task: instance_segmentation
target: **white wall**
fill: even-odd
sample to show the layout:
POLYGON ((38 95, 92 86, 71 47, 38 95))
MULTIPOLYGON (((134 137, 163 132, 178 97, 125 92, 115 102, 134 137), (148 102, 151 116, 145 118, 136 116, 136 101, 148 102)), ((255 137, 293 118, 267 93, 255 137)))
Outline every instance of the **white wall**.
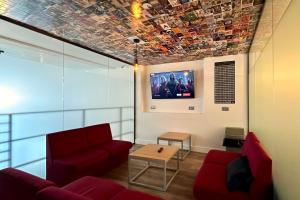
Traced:
POLYGON ((168 131, 173 131, 188 132, 192 134, 192 147, 194 151, 205 152, 211 149, 223 149, 222 144, 225 127, 244 127, 246 132, 247 126, 247 59, 246 55, 238 55, 234 56, 230 56, 207 58, 203 60, 187 62, 156 65, 143 67, 137 74, 137 114, 136 118, 137 122, 136 143, 141 144, 156 143, 156 138, 161 134, 168 131), (169 71, 188 70, 191 69, 195 71, 195 99, 151 100, 150 73, 169 71), (233 60, 236 62, 236 104, 228 104, 226 105, 214 104, 214 63, 222 61, 230 61, 233 60), (227 112, 221 111, 221 106, 227 106, 231 109, 227 112), (195 106, 195 111, 188 110, 188 106, 195 106), (149 109, 153 105, 157 106, 155 110, 149 109))

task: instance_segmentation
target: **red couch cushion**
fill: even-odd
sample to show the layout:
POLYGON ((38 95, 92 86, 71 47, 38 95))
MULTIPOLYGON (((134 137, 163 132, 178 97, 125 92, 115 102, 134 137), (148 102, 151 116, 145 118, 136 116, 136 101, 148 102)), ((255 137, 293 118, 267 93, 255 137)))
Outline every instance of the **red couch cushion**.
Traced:
POLYGON ((240 153, 232 152, 227 152, 219 150, 213 150, 209 151, 205 158, 204 162, 205 164, 208 163, 224 165, 224 166, 228 164, 233 160, 241 156, 241 154, 240 153))
POLYGON ((87 149, 88 147, 87 139, 85 134, 84 129, 74 129, 72 130, 68 130, 60 132, 49 134, 47 136, 48 148, 47 153, 51 154, 51 159, 59 158, 87 149))
POLYGON ((37 200, 90 200, 90 199, 72 192, 70 192, 66 190, 60 189, 61 188, 50 186, 52 187, 48 187, 38 192, 36 196, 37 198, 37 200))
POLYGON ((77 154, 70 155, 60 160, 54 160, 54 164, 57 162, 64 163, 71 166, 74 166, 74 168, 80 171, 82 170, 84 171, 92 167, 98 167, 99 165, 99 163, 105 163, 107 160, 109 156, 108 152, 104 150, 98 149, 89 149, 91 150, 81 152, 77 154))
POLYGON ((238 191, 234 192, 229 192, 226 186, 226 166, 215 164, 208 163, 203 165, 202 166, 198 173, 194 186, 194 195, 197 199, 206 200, 242 200, 249 199, 249 195, 246 193, 238 191))
POLYGON ((112 136, 110 126, 107 122, 106 124, 102 124, 91 126, 86 127, 84 128, 86 132, 87 136, 87 139, 89 146, 100 146, 108 143, 112 141, 112 136))
POLYGON ((151 195, 136 191, 128 190, 123 190, 117 194, 110 200, 162 200, 161 198, 157 197, 151 195))
POLYGON ((104 149, 109 152, 110 156, 116 156, 121 155, 125 153, 128 154, 129 149, 132 147, 132 143, 127 141, 115 140, 113 140, 113 141, 109 143, 102 147, 104 149))
POLYGON ((90 199, 99 200, 101 199, 106 200, 110 199, 118 193, 126 188, 117 183, 113 181, 94 177, 87 176, 70 183, 62 188, 68 191, 73 192, 82 196, 86 197, 90 199))
POLYGON ((38 177, 16 169, 10 168, 5 168, 7 169, 0 170, 0 199, 7 200, 13 200, 28 199, 32 200, 35 199, 35 194, 40 190, 49 186, 55 185, 53 182, 47 181, 38 177))

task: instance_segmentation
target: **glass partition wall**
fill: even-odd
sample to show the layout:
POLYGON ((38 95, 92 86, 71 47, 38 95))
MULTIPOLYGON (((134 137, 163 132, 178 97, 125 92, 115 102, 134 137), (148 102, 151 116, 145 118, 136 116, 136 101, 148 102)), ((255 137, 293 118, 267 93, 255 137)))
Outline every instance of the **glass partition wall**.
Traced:
POLYGON ((45 141, 45 134, 53 132, 109 122, 111 126, 113 138, 134 142, 134 73, 131 66, 121 62, 80 48, 60 41, 57 49, 49 49, 28 43, 5 37, 0 36, 0 50, 5 51, 0 56, 0 169, 7 167, 14 167, 45 178, 45 170, 46 166, 45 159, 46 152, 45 141))

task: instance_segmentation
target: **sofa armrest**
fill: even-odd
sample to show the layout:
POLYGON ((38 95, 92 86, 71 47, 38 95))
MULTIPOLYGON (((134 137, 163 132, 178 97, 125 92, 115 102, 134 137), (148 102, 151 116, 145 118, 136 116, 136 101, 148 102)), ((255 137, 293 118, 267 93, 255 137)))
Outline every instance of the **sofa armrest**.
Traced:
POLYGON ((47 181, 38 177, 19 170, 11 168, 5 168, 7 169, 0 170, 0 199, 9 199, 13 200, 20 199, 33 199, 36 193, 40 190, 46 188, 46 187, 55 185, 53 182, 47 181))
POLYGON ((83 196, 81 196, 75 193, 70 192, 66 190, 61 189, 57 187, 52 187, 54 186, 50 187, 49 187, 38 192, 36 196, 37 196, 37 200, 91 200, 83 196))

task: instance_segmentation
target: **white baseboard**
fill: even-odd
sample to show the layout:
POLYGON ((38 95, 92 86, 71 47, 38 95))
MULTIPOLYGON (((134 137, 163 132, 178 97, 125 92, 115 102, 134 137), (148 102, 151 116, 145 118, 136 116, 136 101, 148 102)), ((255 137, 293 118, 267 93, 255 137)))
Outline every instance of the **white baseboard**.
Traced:
MULTIPOLYGON (((211 150, 215 149, 216 150, 225 150, 225 146, 224 148, 216 147, 207 147, 195 145, 192 145, 192 151, 203 153, 207 153, 211 150)), ((155 144, 158 142, 155 140, 146 140, 137 138, 135 142, 137 144, 145 145, 148 144, 155 144)), ((167 142, 165 141, 160 141, 160 144, 167 144, 167 142)), ((187 149, 188 147, 188 145, 184 144, 184 148, 187 149)), ((174 145, 180 146, 180 144, 178 143, 174 143, 174 145)))

